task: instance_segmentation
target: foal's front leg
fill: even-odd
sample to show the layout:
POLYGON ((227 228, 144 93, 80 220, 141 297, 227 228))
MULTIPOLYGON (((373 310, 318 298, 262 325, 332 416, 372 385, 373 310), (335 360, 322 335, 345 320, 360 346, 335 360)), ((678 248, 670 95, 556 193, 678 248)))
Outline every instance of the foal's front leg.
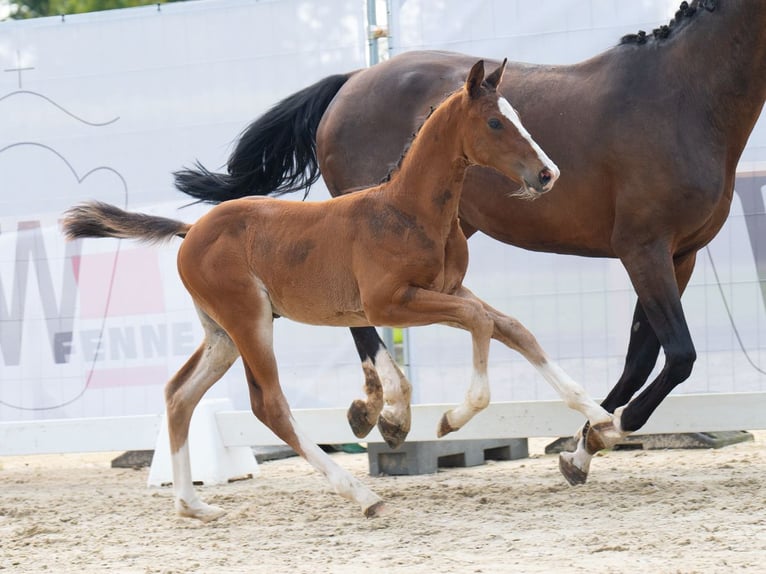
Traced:
POLYGON ((445 412, 437 428, 437 436, 441 437, 463 427, 474 415, 488 406, 490 398, 490 392, 487 373, 489 345, 494 323, 484 310, 480 301, 460 296, 411 287, 404 287, 393 299, 383 303, 372 298, 368 298, 365 303, 365 311, 369 320, 374 324, 393 325, 402 327, 428 325, 440 323, 458 327, 468 331, 472 334, 473 356, 473 371, 469 388, 464 400, 459 406, 445 412))

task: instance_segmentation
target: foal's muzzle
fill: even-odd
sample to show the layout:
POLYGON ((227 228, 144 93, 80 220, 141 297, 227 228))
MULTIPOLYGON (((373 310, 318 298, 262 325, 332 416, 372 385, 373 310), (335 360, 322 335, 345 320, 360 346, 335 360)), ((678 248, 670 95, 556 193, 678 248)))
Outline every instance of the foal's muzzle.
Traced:
POLYGON ((526 191, 526 194, 532 196, 544 193, 550 190, 559 176, 558 169, 546 167, 538 172, 536 180, 523 179, 523 187, 526 191))
POLYGON ((556 178, 554 174, 550 169, 546 167, 541 170, 538 175, 538 180, 541 186, 541 190, 548 191, 552 186, 556 178))

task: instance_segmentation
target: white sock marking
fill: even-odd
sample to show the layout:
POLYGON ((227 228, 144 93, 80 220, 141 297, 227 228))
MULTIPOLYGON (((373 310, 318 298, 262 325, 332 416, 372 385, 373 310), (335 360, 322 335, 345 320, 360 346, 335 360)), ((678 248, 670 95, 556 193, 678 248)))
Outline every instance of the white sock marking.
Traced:
POLYGON ((611 415, 587 395, 586 391, 555 363, 546 362, 536 366, 539 371, 564 401, 568 407, 581 412, 593 424, 611 421, 611 415))
POLYGON ((375 365, 382 385, 385 404, 384 409, 389 416, 389 422, 410 425, 407 415, 411 397, 411 386, 398 366, 393 360, 388 351, 381 347, 375 357, 375 365))

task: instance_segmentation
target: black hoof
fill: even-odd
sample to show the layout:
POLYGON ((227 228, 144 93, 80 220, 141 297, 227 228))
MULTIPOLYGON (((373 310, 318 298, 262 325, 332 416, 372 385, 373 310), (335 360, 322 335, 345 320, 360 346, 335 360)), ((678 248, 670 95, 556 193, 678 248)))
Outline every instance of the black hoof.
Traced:
POLYGON ((366 403, 363 401, 358 399, 353 401, 347 412, 347 418, 352 431, 357 438, 363 438, 367 436, 374 426, 374 422, 370 422, 368 418, 368 409, 366 403))
POLYGON ((366 518, 374 518, 379 516, 385 513, 387 509, 383 501, 378 501, 363 511, 366 518))
POLYGON ((399 448, 404 442, 410 429, 409 430, 409 425, 404 425, 391 423, 382 416, 378 417, 378 428, 382 437, 388 446, 393 449, 399 448))
POLYGON ((572 453, 562 452, 559 456, 559 470, 571 486, 581 485, 586 483, 588 474, 584 471, 574 465, 572 461, 572 453))

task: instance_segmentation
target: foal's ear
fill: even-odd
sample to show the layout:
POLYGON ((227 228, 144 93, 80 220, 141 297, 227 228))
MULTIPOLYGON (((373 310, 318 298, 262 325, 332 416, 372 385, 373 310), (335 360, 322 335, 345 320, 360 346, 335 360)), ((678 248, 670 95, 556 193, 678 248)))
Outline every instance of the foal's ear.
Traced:
POLYGON ((481 93, 481 85, 484 79, 484 60, 479 60, 471 69, 468 75, 465 86, 467 91, 472 98, 478 97, 481 93))
POLYGON ((505 58, 500 66, 494 71, 486 77, 485 82, 490 85, 495 91, 501 82, 503 74, 504 73, 507 61, 507 58, 505 58))

